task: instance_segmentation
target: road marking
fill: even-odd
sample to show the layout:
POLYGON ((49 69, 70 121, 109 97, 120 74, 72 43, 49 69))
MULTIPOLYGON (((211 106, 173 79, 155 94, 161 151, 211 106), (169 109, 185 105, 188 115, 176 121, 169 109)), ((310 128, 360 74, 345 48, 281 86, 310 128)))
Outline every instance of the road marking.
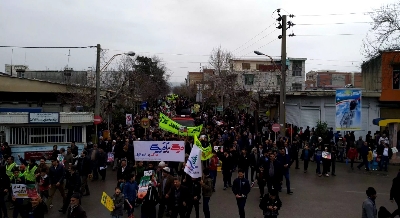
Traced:
MULTIPOLYGON (((365 192, 351 191, 346 191, 344 192, 350 193, 365 194, 367 194, 365 192)), ((377 195, 391 195, 388 193, 377 193, 377 195)))

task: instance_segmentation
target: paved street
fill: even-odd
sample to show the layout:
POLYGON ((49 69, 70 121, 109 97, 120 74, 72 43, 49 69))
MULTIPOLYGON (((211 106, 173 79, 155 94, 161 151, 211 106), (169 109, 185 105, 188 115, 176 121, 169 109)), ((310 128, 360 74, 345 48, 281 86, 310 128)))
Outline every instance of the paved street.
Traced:
MULTIPOLYGON (((392 178, 397 174, 398 166, 390 166, 388 175, 375 171, 371 173, 366 173, 357 169, 353 171, 348 170, 346 165, 341 163, 337 164, 337 176, 328 178, 316 176, 313 172, 315 172, 315 164, 311 162, 309 172, 305 175, 302 170, 291 169, 291 173, 292 187, 294 194, 290 196, 286 194, 285 190, 280 194, 283 205, 279 217, 284 218, 301 217, 314 218, 361 217, 361 207, 362 201, 366 198, 365 191, 368 186, 374 186, 378 193, 377 207, 385 206, 392 212, 396 206, 389 201, 389 194, 392 178)), ((83 206, 86 210, 89 217, 103 218, 110 217, 109 212, 100 203, 100 197, 104 189, 110 196, 113 192, 115 183, 116 173, 109 170, 106 182, 90 182, 91 196, 83 198, 83 206)), ((238 213, 235 198, 230 190, 222 191, 222 177, 219 173, 217 181, 218 186, 216 191, 213 195, 210 202, 211 214, 212 218, 238 217, 238 213)), ((246 207, 246 217, 262 217, 262 213, 258 207, 259 199, 258 187, 256 185, 249 195, 246 207)), ((55 200, 54 206, 48 217, 60 218, 60 214, 57 210, 61 207, 61 200, 55 200)), ((137 208, 136 217, 140 217, 139 208, 137 208)), ((203 217, 201 212, 199 217, 203 217)), ((59 196, 58 192, 55 196, 59 196)))

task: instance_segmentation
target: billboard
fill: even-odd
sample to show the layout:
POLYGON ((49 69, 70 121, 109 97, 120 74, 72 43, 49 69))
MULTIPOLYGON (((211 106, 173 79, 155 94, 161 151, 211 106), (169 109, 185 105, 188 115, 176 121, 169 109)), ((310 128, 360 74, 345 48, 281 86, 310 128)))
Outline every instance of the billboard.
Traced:
POLYGON ((355 131, 362 130, 362 104, 361 100, 362 92, 360 89, 337 89, 336 92, 335 102, 336 104, 336 118, 335 125, 337 131, 355 131))

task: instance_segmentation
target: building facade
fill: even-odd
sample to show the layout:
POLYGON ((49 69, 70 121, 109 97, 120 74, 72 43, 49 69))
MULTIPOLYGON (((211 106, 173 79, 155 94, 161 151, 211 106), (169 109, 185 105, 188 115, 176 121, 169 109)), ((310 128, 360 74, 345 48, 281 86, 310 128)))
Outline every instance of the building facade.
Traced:
POLYGON ((313 90, 318 89, 327 90, 346 87, 344 86, 351 84, 355 88, 362 88, 362 77, 361 73, 353 72, 338 72, 334 70, 321 70, 319 71, 311 71, 306 74, 305 89, 309 90, 313 90))
MULTIPOLYGON (((237 84, 238 88, 243 89, 250 91, 267 91, 274 92, 280 90, 281 80, 281 60, 274 60, 272 61, 266 58, 261 59, 232 59, 232 70, 237 76, 237 84)), ((286 62, 287 70, 286 75, 286 86, 287 91, 304 90, 305 62, 307 58, 288 58, 286 62)))
MULTIPOLYGON (((304 129, 308 126, 311 128, 316 126, 318 120, 323 121, 327 123, 329 128, 331 127, 335 129, 336 110, 335 103, 335 91, 306 91, 304 92, 292 93, 286 96, 286 123, 292 124, 301 127, 304 129)), ((364 140, 368 131, 374 132, 379 130, 379 126, 373 125, 373 120, 380 116, 379 98, 380 94, 379 92, 370 92, 364 91, 362 97, 362 131, 355 131, 355 135, 357 139, 361 135, 364 140)), ((344 135, 343 131, 341 135, 344 135)))

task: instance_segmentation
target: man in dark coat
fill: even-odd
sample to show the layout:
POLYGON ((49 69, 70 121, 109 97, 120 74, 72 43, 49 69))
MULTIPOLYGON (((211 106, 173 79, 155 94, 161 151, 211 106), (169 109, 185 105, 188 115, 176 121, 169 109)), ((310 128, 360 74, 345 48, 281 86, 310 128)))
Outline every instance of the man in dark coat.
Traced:
POLYGON ((75 166, 71 166, 69 170, 70 175, 69 175, 67 179, 66 186, 65 186, 68 191, 67 196, 64 200, 63 208, 58 211, 61 212, 64 214, 65 214, 69 204, 69 202, 71 198, 74 193, 78 193, 80 192, 81 184, 81 180, 78 172, 77 171, 77 167, 75 166))
POLYGON ((70 199, 70 206, 68 207, 67 214, 67 218, 87 218, 86 212, 82 207, 80 204, 80 194, 78 193, 74 193, 70 199))
POLYGON ((277 162, 276 158, 274 153, 270 154, 269 159, 265 164, 263 167, 265 172, 264 175, 265 179, 267 183, 268 190, 273 190, 271 189, 279 190, 280 187, 283 180, 282 164, 278 161, 277 162))
POLYGON ((174 178, 174 185, 171 189, 169 197, 169 201, 171 205, 172 215, 171 213, 171 218, 177 218, 179 213, 179 215, 182 218, 186 216, 187 208, 187 204, 189 200, 189 195, 188 188, 184 186, 182 186, 180 181, 179 178, 174 178))

